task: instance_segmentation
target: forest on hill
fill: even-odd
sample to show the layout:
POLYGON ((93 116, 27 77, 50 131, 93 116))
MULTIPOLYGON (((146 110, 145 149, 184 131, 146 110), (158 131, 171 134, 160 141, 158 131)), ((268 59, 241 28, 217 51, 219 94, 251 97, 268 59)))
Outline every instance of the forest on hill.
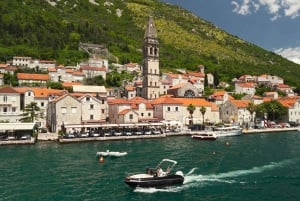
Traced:
POLYGON ((205 66, 206 72, 218 72, 220 80, 229 81, 233 78, 245 74, 257 75, 264 74, 277 75, 285 79, 286 83, 300 88, 300 66, 272 52, 263 49, 226 32, 213 24, 198 17, 188 11, 177 6, 163 3, 156 0, 83 0, 11 0, 9 1, 0 1, 0 61, 4 62, 12 59, 13 56, 29 56, 39 59, 55 59, 58 64, 73 65, 88 57, 87 53, 79 50, 79 43, 89 43, 105 45, 109 51, 108 59, 112 62, 127 63, 131 61, 141 63, 143 40, 146 25, 149 15, 153 16, 158 33, 160 45, 160 67, 163 72, 171 71, 180 68, 192 71, 197 70, 197 66, 201 64, 205 66))

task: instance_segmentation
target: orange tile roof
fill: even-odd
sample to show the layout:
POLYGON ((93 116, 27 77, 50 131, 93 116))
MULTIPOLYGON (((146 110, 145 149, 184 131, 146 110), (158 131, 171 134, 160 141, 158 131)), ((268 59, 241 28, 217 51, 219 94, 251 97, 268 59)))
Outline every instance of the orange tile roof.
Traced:
POLYGON ((33 90, 29 87, 14 87, 14 89, 20 93, 24 93, 28 91, 32 91, 33 90))
POLYGON ((289 108, 293 108, 295 104, 297 101, 296 99, 278 99, 279 102, 284 106, 289 108))
POLYGON ((200 72, 189 72, 185 75, 189 76, 198 77, 204 78, 205 76, 205 74, 200 72))
POLYGON ((9 66, 9 64, 6 64, 0 63, 0 68, 5 68, 9 66))
POLYGON ((263 102, 269 102, 273 100, 272 98, 268 97, 263 97, 263 102))
POLYGON ((84 73, 80 71, 75 71, 74 70, 73 75, 80 76, 84 76, 84 73))
POLYGON ((72 69, 65 69, 65 73, 69 73, 71 74, 75 71, 72 69))
POLYGON ((1 88, 0 89, 0 93, 5 93, 3 94, 12 93, 20 93, 18 91, 11 87, 3 87, 1 88))
POLYGON ((277 84, 275 85, 279 88, 290 88, 290 86, 285 84, 277 84))
POLYGON ((214 106, 214 103, 206 101, 205 99, 201 98, 173 98, 176 100, 180 102, 185 106, 187 106, 191 104, 198 107, 199 106, 203 106, 212 107, 213 104, 214 106))
POLYGON ((54 95, 54 94, 58 95, 62 95, 68 92, 65 92, 67 91, 55 89, 41 88, 32 88, 33 91, 35 95, 35 97, 43 98, 47 98, 50 95, 54 95))
POLYGON ((128 63, 123 65, 126 67, 130 67, 128 68, 132 67, 130 68, 135 67, 139 65, 136 63, 128 63))
POLYGON ((21 73, 17 73, 17 79, 20 80, 42 80, 46 81, 50 79, 50 76, 47 74, 37 74, 21 73))
POLYGON ((48 70, 48 72, 57 72, 57 69, 54 67, 50 67, 46 70, 48 70))
POLYGON ((238 84, 240 87, 247 88, 253 88, 257 85, 254 83, 240 83, 238 84))
POLYGON ((230 100, 232 104, 236 106, 238 108, 247 108, 249 104, 251 101, 249 100, 230 100))
POLYGON ((137 96, 128 100, 130 101, 128 102, 133 103, 139 103, 144 102, 144 103, 149 101, 141 97, 137 96))
POLYGON ((81 85, 81 83, 79 82, 64 82, 62 83, 63 87, 72 87, 74 85, 81 85))
POLYGON ((159 98, 154 100, 151 102, 153 105, 160 104, 177 104, 182 105, 182 103, 174 98, 172 98, 168 96, 161 96, 163 97, 159 97, 159 98))
POLYGON ((183 87, 189 83, 181 83, 176 85, 175 85, 170 88, 171 89, 179 89, 183 87))
POLYGON ((112 100, 108 100, 108 104, 110 105, 121 104, 130 104, 127 100, 123 99, 110 99, 112 100))
POLYGON ((188 79, 185 75, 181 74, 167 73, 166 76, 167 74, 170 78, 175 79, 179 79, 180 76, 182 79, 188 79))
POLYGON ((129 109, 125 109, 121 111, 117 114, 121 115, 124 115, 130 112, 132 110, 129 109))
POLYGON ((128 91, 134 91, 135 89, 135 87, 128 85, 124 88, 128 91))
POLYGON ((214 96, 224 96, 226 92, 224 91, 216 91, 211 95, 214 96))

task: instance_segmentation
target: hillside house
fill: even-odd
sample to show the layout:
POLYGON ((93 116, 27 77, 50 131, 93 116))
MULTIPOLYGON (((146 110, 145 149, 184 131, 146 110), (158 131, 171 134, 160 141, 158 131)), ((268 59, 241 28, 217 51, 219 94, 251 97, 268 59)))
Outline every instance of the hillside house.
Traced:
POLYGON ((254 83, 235 83, 235 93, 242 94, 244 94, 255 95, 256 89, 255 90, 256 84, 254 83))
POLYGON ((50 76, 47 74, 39 74, 21 73, 17 73, 17 77, 19 86, 46 86, 47 82, 50 80, 50 76))

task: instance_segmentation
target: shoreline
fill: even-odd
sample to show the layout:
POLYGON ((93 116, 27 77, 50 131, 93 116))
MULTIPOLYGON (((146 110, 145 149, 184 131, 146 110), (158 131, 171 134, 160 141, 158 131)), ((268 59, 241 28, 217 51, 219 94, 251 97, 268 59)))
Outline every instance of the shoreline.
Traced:
MULTIPOLYGON (((25 140, 14 140, 0 141, 0 146, 3 145, 23 145, 27 144, 32 145, 39 141, 42 142, 57 142, 61 144, 72 143, 86 142, 99 141, 112 141, 123 140, 146 139, 154 139, 170 137, 189 135, 193 135, 193 134, 201 132, 206 132, 204 131, 197 131, 183 130, 185 131, 177 132, 173 132, 175 133, 170 132, 156 135, 143 135, 123 136, 95 137, 75 138, 69 139, 71 138, 62 138, 56 133, 42 133, 38 134, 37 138, 31 137, 31 139, 25 140)), ((253 129, 243 129, 242 134, 247 134, 245 135, 252 134, 272 133, 285 132, 294 131, 298 131, 298 127, 293 127, 291 128, 275 128, 253 129)))

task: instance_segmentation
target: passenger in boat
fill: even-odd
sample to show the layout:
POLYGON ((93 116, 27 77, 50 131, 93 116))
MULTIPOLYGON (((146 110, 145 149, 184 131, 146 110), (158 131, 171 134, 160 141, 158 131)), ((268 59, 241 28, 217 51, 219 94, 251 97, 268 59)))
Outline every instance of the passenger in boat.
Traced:
POLYGON ((162 176, 163 175, 163 171, 161 167, 158 167, 157 172, 157 176, 162 176))
POLYGON ((166 170, 166 174, 169 174, 170 172, 170 166, 168 166, 166 170))

